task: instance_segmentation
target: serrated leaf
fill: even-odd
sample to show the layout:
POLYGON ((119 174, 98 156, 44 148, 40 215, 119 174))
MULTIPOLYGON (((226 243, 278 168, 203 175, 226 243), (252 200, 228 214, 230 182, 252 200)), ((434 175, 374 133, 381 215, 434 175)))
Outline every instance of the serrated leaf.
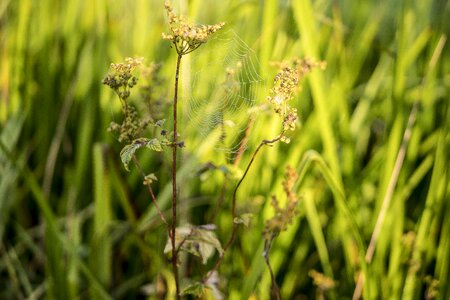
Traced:
POLYGON ((253 214, 249 213, 245 213, 239 216, 234 218, 234 223, 237 224, 243 224, 247 227, 248 227, 250 222, 253 217, 253 214))
MULTIPOLYGON (((200 243, 200 246, 204 245, 205 249, 207 246, 215 248, 219 253, 221 256, 223 253, 223 249, 221 245, 214 232, 213 232, 209 230, 202 229, 198 229, 197 228, 195 237, 197 238, 200 243)), ((212 253, 208 256, 206 256, 206 251, 202 257, 204 259, 204 263, 206 263, 206 260, 214 253, 212 253)))
POLYGON ((120 153, 121 160, 126 170, 129 171, 128 165, 137 149, 147 145, 150 140, 145 138, 140 138, 135 140, 130 144, 125 146, 124 146, 120 153))
POLYGON ((201 297, 203 293, 204 285, 200 282, 192 282, 194 283, 190 283, 186 286, 182 288, 181 295, 186 295, 188 294, 193 295, 197 297, 201 297))
POLYGON ((137 148, 133 147, 131 144, 129 145, 124 146, 120 153, 121 160, 124 165, 124 167, 128 172, 129 170, 128 165, 133 156, 134 153, 136 149, 137 148))
MULTIPOLYGON (((186 240, 189 235, 191 234, 192 230, 193 229, 189 226, 184 226, 182 227, 177 227, 175 233, 175 247, 179 247, 180 243, 185 240, 186 240)), ((169 253, 171 250, 172 252, 172 244, 170 239, 169 238, 164 249, 164 253, 169 253)))
MULTIPOLYGON (((207 261, 214 253, 214 249, 218 251, 221 256, 223 253, 223 249, 221 245, 214 232, 212 231, 210 226, 207 226, 206 229, 201 226, 194 227, 192 226, 184 226, 176 229, 175 240, 175 246, 179 247, 181 243, 182 245, 180 249, 201 258, 204 265, 207 261)), ((164 253, 169 253, 172 249, 172 244, 169 238, 166 244, 164 251, 164 253)))
POLYGON ((163 150, 162 147, 161 142, 157 139, 155 138, 150 140, 146 143, 146 147, 154 151, 161 152, 163 150))
POLYGON ((128 171, 130 171, 128 167, 128 165, 132 158, 135 152, 135 151, 140 147, 132 144, 129 145, 127 145, 121 150, 120 154, 121 160, 124 165, 124 168, 128 171))
POLYGON ((132 159, 134 154, 135 154, 136 150, 144 146, 150 149, 159 152, 163 151, 161 143, 157 138, 151 139, 144 138, 140 138, 135 140, 130 144, 125 146, 124 147, 120 153, 122 163, 123 163, 126 170, 129 171, 128 165, 132 159))

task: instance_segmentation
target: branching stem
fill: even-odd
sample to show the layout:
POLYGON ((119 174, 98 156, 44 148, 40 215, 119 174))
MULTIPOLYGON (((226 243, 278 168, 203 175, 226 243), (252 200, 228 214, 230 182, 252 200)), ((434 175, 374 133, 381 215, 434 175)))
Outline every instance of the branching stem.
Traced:
POLYGON ((232 203, 232 216, 233 228, 229 239, 223 249, 223 253, 220 256, 216 263, 213 267, 207 274, 203 280, 205 283, 219 267, 223 260, 226 252, 229 248, 233 242, 236 236, 238 225, 234 221, 236 214, 237 191, 248 173, 248 172, 256 157, 261 148, 265 145, 271 145, 279 141, 284 137, 285 131, 282 131, 279 136, 271 140, 263 140, 258 146, 254 152, 249 162, 243 175, 237 184, 233 192, 232 203))
MULTIPOLYGON (((167 221, 164 215, 160 209, 155 196, 152 188, 151 185, 147 184, 147 186, 150 196, 151 194, 152 202, 153 202, 162 222, 165 224, 169 237, 170 238, 172 239, 171 227, 167 221)), ((145 178, 145 173, 142 168, 142 167, 139 162, 135 155, 133 155, 132 160, 142 176, 143 177, 145 178)))

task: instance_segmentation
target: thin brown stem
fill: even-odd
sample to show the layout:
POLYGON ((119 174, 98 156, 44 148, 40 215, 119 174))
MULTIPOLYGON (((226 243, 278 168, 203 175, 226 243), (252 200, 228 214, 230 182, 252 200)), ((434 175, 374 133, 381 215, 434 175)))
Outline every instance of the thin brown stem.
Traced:
MULTIPOLYGON (((147 187, 150 195, 157 211, 162 221, 165 225, 166 226, 169 237, 170 238, 172 239, 171 228, 164 215, 160 209, 155 196, 152 188, 151 185, 147 184, 147 187)), ((139 162, 135 155, 133 155, 132 160, 142 176, 143 177, 145 178, 145 173, 142 168, 142 167, 139 162)))
POLYGON ((177 151, 178 145, 177 140, 178 136, 177 129, 177 112, 178 90, 179 77, 182 54, 179 53, 177 57, 176 71, 175 80, 174 90, 173 111, 173 133, 172 160, 173 164, 172 171, 172 229, 171 237, 172 249, 172 265, 176 286, 176 298, 180 300, 180 291, 178 269, 178 258, 176 246, 176 235, 175 235, 177 220, 177 173, 176 175, 177 167, 177 151))
POLYGON ((275 237, 275 235, 271 235, 273 236, 269 239, 265 240, 264 251, 263 256, 270 273, 272 284, 271 291, 272 295, 272 299, 280 300, 281 298, 279 289, 272 267, 270 263, 269 255, 273 240, 275 237))
POLYGON ((284 130, 279 136, 271 140, 263 140, 258 146, 253 154, 251 159, 247 166, 247 167, 243 175, 236 186, 233 192, 232 205, 232 217, 234 221, 236 206, 237 192, 239 188, 246 176, 257 155, 261 148, 265 145, 270 145, 274 143, 279 141, 284 135, 284 130))
POLYGON ((236 214, 237 191, 248 173, 249 170, 254 161, 256 156, 260 150, 264 145, 270 145, 281 140, 285 133, 286 132, 282 131, 279 136, 271 140, 263 140, 258 146, 252 156, 249 162, 243 175, 237 184, 233 192, 232 205, 232 216, 233 228, 229 239, 223 249, 222 253, 213 267, 207 274, 203 280, 205 283, 217 269, 218 269, 224 258, 225 254, 233 242, 236 236, 238 225, 234 221, 236 214))

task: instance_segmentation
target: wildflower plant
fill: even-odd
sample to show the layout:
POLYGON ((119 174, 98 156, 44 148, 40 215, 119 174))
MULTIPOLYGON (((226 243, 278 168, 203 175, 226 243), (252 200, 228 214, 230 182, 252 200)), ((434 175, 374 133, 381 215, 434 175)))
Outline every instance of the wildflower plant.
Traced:
MULTIPOLYGON (((162 83, 157 75, 160 65, 152 64, 148 67, 143 67, 143 58, 127 58, 124 63, 111 64, 110 72, 102 82, 107 85, 117 94, 120 100, 124 117, 122 124, 112 122, 109 130, 119 132, 119 141, 125 144, 120 154, 125 169, 129 171, 129 165, 132 161, 143 178, 143 184, 147 187, 153 203, 167 231, 168 237, 164 252, 169 254, 176 288, 176 298, 180 299, 181 295, 192 293, 201 297, 204 287, 216 294, 220 294, 218 287, 219 283, 218 269, 223 261, 225 254, 232 244, 237 234, 237 230, 240 225, 248 226, 252 216, 247 213, 237 216, 236 211, 237 193, 249 170, 257 154, 264 145, 271 145, 279 141, 290 142, 285 132, 295 130, 298 117, 297 111, 290 103, 298 90, 301 79, 315 67, 319 66, 323 67, 323 63, 315 63, 311 60, 294 60, 276 64, 280 69, 274 79, 274 83, 267 98, 274 111, 282 119, 280 135, 271 140, 263 140, 255 150, 244 172, 240 174, 231 199, 231 220, 233 225, 229 239, 223 246, 215 234, 216 224, 195 225, 185 224, 178 226, 177 221, 178 192, 177 179, 177 150, 183 147, 185 142, 180 140, 180 135, 178 131, 177 114, 179 76, 182 57, 195 50, 208 41, 210 37, 224 26, 223 22, 213 25, 195 25, 184 18, 175 14, 169 0, 165 4, 170 33, 163 33, 162 38, 171 42, 177 53, 172 107, 173 111, 173 129, 169 132, 165 127, 165 119, 160 119, 160 111, 154 107, 162 102, 155 91, 162 83), (159 180, 154 173, 146 174, 134 154, 139 148, 146 148, 156 152, 161 152, 168 148, 172 150, 172 211, 170 224, 160 209, 151 184, 159 180), (200 281, 194 281, 181 288, 179 276, 180 254, 181 250, 199 257, 204 265, 217 252, 219 256, 213 266, 200 281), (149 115, 148 119, 140 119, 135 107, 129 103, 131 89, 136 85, 138 80, 134 73, 137 67, 142 67, 144 77, 148 81, 140 91, 143 101, 148 108, 149 115), (152 138, 145 135, 144 130, 148 127, 154 127, 152 138)), ((287 208, 280 208, 276 198, 272 197, 272 204, 275 210, 275 216, 267 222, 264 232, 266 262, 271 270, 268 255, 273 239, 290 224, 297 213, 297 196, 292 190, 296 177, 296 172, 288 167, 283 187, 288 199, 287 208)), ((226 69, 226 80, 223 86, 227 92, 237 89, 235 77, 242 67, 240 63, 233 68, 226 69)), ((274 295, 278 294, 275 280, 271 271, 274 295)), ((222 138, 225 138, 224 128, 222 128, 222 138)), ((226 196, 223 190, 222 197, 226 196)))

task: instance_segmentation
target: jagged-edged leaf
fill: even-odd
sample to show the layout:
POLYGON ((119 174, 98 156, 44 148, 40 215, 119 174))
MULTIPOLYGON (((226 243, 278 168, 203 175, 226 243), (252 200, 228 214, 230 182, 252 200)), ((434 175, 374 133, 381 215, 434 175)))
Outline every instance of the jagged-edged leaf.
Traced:
POLYGON ((253 217, 253 214, 249 213, 245 213, 239 216, 234 218, 234 223, 237 224, 243 224, 247 227, 248 227, 250 222, 253 217))
POLYGON ((186 285, 187 286, 182 287, 181 294, 182 295, 186 295, 188 294, 193 295, 197 297, 201 297, 203 293, 204 285, 200 282, 191 282, 186 285))
POLYGON ((149 140, 146 145, 146 147, 150 149, 155 151, 160 152, 164 149, 162 149, 162 145, 161 143, 158 139, 154 138, 154 139, 149 140))
POLYGON ((198 242, 200 247, 199 250, 204 264, 206 264, 207 259, 211 257, 213 254, 215 248, 219 253, 221 256, 223 253, 223 249, 221 245, 214 232, 204 229, 197 229, 193 240, 198 242))
POLYGON ((141 148, 142 147, 146 147, 150 149, 158 152, 162 151, 162 146, 161 142, 157 139, 155 139, 139 138, 134 140, 131 144, 124 146, 120 153, 121 160, 126 170, 129 171, 128 165, 137 149, 141 148))
POLYGON ((129 170, 128 166, 136 150, 143 146, 142 145, 133 141, 133 143, 128 145, 124 146, 120 153, 121 160, 124 165, 124 167, 128 172, 129 170))
MULTIPOLYGON (((201 258, 204 265, 207 261, 214 253, 214 249, 218 251, 221 256, 223 253, 223 249, 220 243, 215 234, 212 230, 212 227, 207 225, 198 226, 194 226, 188 225, 176 229, 175 240, 175 247, 180 247, 180 249, 201 258)), ((172 250, 172 244, 169 238, 166 244, 164 251, 166 254, 172 250)))
MULTIPOLYGON (((175 233, 175 247, 178 248, 181 242, 185 243, 187 238, 191 233, 192 232, 192 228, 189 226, 185 226, 181 227, 177 227, 175 233)), ((164 249, 164 253, 169 253, 171 250, 172 252, 172 244, 170 239, 168 239, 164 249)))

